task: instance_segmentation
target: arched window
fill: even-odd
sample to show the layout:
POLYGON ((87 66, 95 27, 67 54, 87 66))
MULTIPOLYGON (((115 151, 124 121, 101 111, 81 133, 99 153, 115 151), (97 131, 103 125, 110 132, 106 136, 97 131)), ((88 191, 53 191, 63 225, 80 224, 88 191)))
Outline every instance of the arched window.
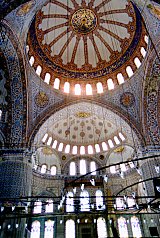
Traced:
POLYGON ((55 78, 54 84, 54 88, 57 89, 59 89, 60 85, 60 81, 59 78, 55 78))
POLYGON ((57 142, 58 144, 57 140, 54 140, 52 147, 54 150, 57 146, 57 142))
POLYGON ((48 84, 49 84, 51 76, 48 72, 47 74, 46 72, 44 82, 48 84))
POLYGON ((120 168, 122 172, 125 172, 127 169, 125 164, 123 163, 124 164, 120 164, 120 168))
POLYGON ((2 110, 0 108, 0 121, 2 118, 2 110))
POLYGON ((104 208, 103 195, 102 191, 101 190, 97 190, 96 193, 96 204, 97 210, 103 210, 104 208))
POLYGON ((104 218, 103 217, 99 217, 97 220, 97 228, 98 238, 107 238, 107 233, 106 222, 104 218))
POLYGON ((80 195, 80 199, 81 211, 89 211, 90 204, 89 201, 89 193, 85 190, 81 192, 80 195))
POLYGON ((134 74, 132 69, 131 66, 127 66, 126 69, 126 71, 128 75, 128 77, 130 77, 134 74))
POLYGON ((41 172, 42 174, 46 173, 47 167, 44 163, 41 167, 41 172))
POLYGON ((110 90, 114 89, 114 84, 112 79, 109 79, 107 80, 108 90, 110 90))
POLYGON ((103 86, 101 82, 99 82, 96 84, 97 88, 97 93, 103 93, 103 86))
POLYGON ((88 154, 93 154, 93 149, 92 145, 89 145, 88 148, 88 154))
POLYGON ((32 55, 29 61, 30 65, 33 66, 34 62, 35 61, 33 56, 32 55))
POLYGON ((110 148, 113 148, 114 146, 114 145, 111 139, 109 139, 108 142, 110 148))
POLYGON ((70 165, 70 175, 72 176, 76 175, 76 167, 75 162, 71 162, 70 165))
POLYGON ((98 153, 100 152, 100 148, 99 144, 95 144, 95 148, 97 154, 98 153))
POLYGON ((45 227, 44 238, 53 238, 54 232, 54 221, 50 220, 46 221, 45 222, 45 227))
POLYGON ((118 83, 120 84, 124 83, 124 78, 122 74, 120 73, 118 73, 117 76, 118 83))
POLYGON ((120 237, 127 238, 128 238, 128 231, 127 226, 126 219, 122 217, 121 216, 118 220, 118 225, 120 237))
POLYGON ((66 221, 65 234, 65 238, 72 238, 70 237, 75 238, 75 222, 71 219, 66 221))
POLYGON ((46 213, 50 213, 53 212, 53 201, 54 200, 50 199, 46 201, 45 211, 46 213))
POLYGON ((139 220, 136 216, 132 216, 134 217, 131 217, 131 224, 133 236, 134 238, 138 238, 142 237, 141 229, 140 228, 139 220))
POLYGON ((72 150, 72 154, 75 154, 73 155, 77 154, 77 146, 73 146, 72 150))
POLYGON ((74 212, 74 207, 73 194, 72 192, 68 192, 66 200, 66 212, 74 212))
POLYGON ((86 174, 86 161, 83 159, 81 159, 80 162, 80 174, 82 175, 86 174))
POLYGON ((29 49, 29 45, 26 45, 26 52, 28 55, 29 49))
POLYGON ((90 84, 86 84, 86 95, 92 95, 92 86, 90 84))
POLYGON ((36 214, 41 213, 42 209, 42 202, 41 201, 37 201, 35 202, 34 203, 34 208, 33 213, 36 214))
POLYGON ((85 154, 85 148, 86 147, 82 146, 80 148, 80 154, 83 155, 85 154))
POLYGON ((40 238, 40 222, 39 221, 36 221, 32 222, 31 230, 31 234, 30 238, 40 238))
POLYGON ((68 143, 65 148, 65 153, 69 153, 70 151, 70 145, 68 143))
POLYGON ((122 141, 126 140, 125 139, 124 135, 120 132, 119 131, 119 136, 122 141))
POLYGON ((144 59, 146 55, 146 49, 145 51, 144 47, 141 47, 141 53, 143 57, 144 59))
POLYGON ((80 84, 75 84, 75 95, 81 95, 81 88, 80 84))
POLYGON ((92 173, 92 175, 96 175, 96 171, 95 171, 96 169, 96 165, 95 161, 91 161, 90 164, 90 173, 91 171, 92 173), (94 171, 93 173, 92 171, 94 171))
POLYGON ((56 175, 57 171, 57 168, 54 164, 51 168, 51 175, 56 175))
POLYGON ((110 171, 112 174, 116 173, 116 169, 115 165, 111 166, 110 167, 110 171))
POLYGON ((132 209, 130 208, 134 208, 134 207, 136 203, 135 204, 135 199, 132 197, 127 197, 127 200, 128 208, 132 209))
POLYGON ((47 143, 48 146, 50 146, 52 141, 52 137, 49 137, 47 143))
POLYGON ((65 93, 69 93, 70 89, 70 85, 69 82, 65 82, 64 87, 64 91, 65 93))
POLYGON ((106 142, 102 142, 102 147, 103 151, 107 151, 108 149, 106 142))
POLYGON ((61 143, 60 142, 58 149, 58 151, 62 151, 63 149, 63 145, 65 144, 61 143))
POLYGON ((149 40, 149 38, 146 34, 144 37, 145 42, 148 44, 149 40))
POLYGON ((38 64, 36 71, 36 73, 39 77, 42 71, 42 67, 39 65, 38 64))
POLYGON ((117 210, 123 210, 124 208, 124 199, 120 197, 116 198, 116 204, 117 210))
POLYGON ((47 139, 48 135, 48 133, 46 133, 42 139, 42 142, 45 143, 47 139))
POLYGON ((137 68, 139 68, 141 65, 141 63, 138 57, 137 56, 134 60, 134 62, 137 68))
POLYGON ((114 136, 114 140, 116 144, 116 145, 120 144, 120 142, 117 136, 114 136))

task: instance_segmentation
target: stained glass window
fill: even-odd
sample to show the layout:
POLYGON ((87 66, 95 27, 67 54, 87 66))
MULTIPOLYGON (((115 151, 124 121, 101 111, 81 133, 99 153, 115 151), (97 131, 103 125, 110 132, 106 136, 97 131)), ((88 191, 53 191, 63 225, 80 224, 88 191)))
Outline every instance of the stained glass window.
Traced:
POLYGON ((33 223, 32 221, 31 234, 30 238, 40 238, 40 222, 38 221, 34 221, 33 223))
POLYGON ((122 217, 121 216, 118 220, 118 225, 120 238, 128 238, 128 231, 127 226, 126 219, 122 217))
POLYGON ((134 238, 138 238, 142 237, 141 231, 140 227, 139 220, 136 216, 132 216, 134 217, 131 217, 131 224, 133 236, 134 238))
POLYGON ((54 221, 50 220, 46 221, 45 222, 45 229, 44 238, 53 238, 54 236, 54 221))

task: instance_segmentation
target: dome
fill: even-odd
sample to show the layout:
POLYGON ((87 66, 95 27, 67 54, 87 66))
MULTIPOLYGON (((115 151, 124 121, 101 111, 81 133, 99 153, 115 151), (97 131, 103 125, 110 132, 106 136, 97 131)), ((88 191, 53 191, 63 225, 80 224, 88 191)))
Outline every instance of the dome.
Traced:
POLYGON ((42 77, 44 81, 53 87, 67 93, 72 93, 84 95, 91 95, 97 93, 101 93, 106 90, 111 90, 117 85, 122 83, 131 76, 140 65, 143 57, 141 47, 146 51, 146 43, 145 41, 146 31, 139 12, 137 8, 129 1, 120 1, 116 0, 106 1, 99 1, 101 0, 91 1, 88 5, 87 1, 62 1, 57 1, 49 2, 45 5, 37 12, 36 16, 33 20, 28 35, 27 44, 29 47, 29 58, 33 57, 34 61, 30 64, 35 68, 37 74, 42 77), (79 91, 76 93, 76 85, 79 85, 79 91))

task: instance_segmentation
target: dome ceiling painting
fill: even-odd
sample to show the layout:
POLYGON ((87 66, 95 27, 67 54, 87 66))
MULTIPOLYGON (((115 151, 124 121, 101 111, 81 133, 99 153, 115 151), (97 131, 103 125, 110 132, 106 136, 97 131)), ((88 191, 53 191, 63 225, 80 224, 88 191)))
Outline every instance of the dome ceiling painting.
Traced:
POLYGON ((85 102, 81 102, 64 108, 57 112, 48 119, 46 121, 40 128, 35 137, 34 142, 35 146, 39 147, 44 145, 57 150, 65 152, 65 147, 68 145, 70 152, 66 153, 71 153, 73 147, 77 145, 77 154, 80 153, 80 147, 82 146, 86 147, 86 155, 87 153, 87 147, 91 145, 93 149, 93 153, 99 150, 95 151, 95 145, 98 144, 100 149, 106 151, 110 148, 115 148, 125 143, 129 143, 133 144, 132 134, 138 143, 137 137, 130 127, 124 120, 114 113, 109 110, 97 105, 85 102), (59 144, 63 144, 62 148, 59 150, 59 144), (104 142, 107 144, 103 147, 102 142, 104 142))
POLYGON ((37 14, 36 23, 36 33, 39 45, 43 51, 53 63, 67 70, 73 71, 75 70, 79 72, 88 70, 93 71, 103 68, 117 60, 128 45, 130 45, 134 35, 135 25, 135 15, 133 7, 125 1, 121 1, 120 0, 116 8, 117 1, 91 1, 89 10, 87 4, 84 0, 79 6, 75 1, 71 1, 74 5, 69 4, 68 6, 57 1, 53 1, 44 6, 41 11, 37 14))
POLYGON ((42 72, 41 78, 44 78, 45 74, 49 73, 51 77, 50 84, 53 85, 54 80, 57 76, 63 82, 68 82, 72 85, 75 81, 82 83, 86 81, 90 83, 95 82, 102 82, 111 77, 116 85, 117 83, 114 78, 118 73, 122 73, 124 78, 129 76, 124 72, 123 67, 127 67, 127 65, 133 65, 133 59, 137 56, 142 60, 142 54, 140 57, 140 47, 147 47, 144 38, 146 31, 139 12, 135 6, 130 1, 108 0, 89 0, 91 1, 81 0, 64 1, 60 0, 51 0, 44 5, 37 13, 31 24, 27 40, 29 58, 33 56, 34 58, 34 68, 40 65, 42 72))

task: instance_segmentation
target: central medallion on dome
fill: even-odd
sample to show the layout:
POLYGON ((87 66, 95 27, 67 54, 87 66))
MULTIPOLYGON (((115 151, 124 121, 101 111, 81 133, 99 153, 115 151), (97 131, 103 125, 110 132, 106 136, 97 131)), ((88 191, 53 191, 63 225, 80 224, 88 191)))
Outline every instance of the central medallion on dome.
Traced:
POLYGON ((74 31, 78 33, 85 34, 89 33, 94 30, 97 24, 97 18, 95 14, 92 10, 88 9, 80 9, 73 13, 71 20, 71 24, 73 28, 74 31))

